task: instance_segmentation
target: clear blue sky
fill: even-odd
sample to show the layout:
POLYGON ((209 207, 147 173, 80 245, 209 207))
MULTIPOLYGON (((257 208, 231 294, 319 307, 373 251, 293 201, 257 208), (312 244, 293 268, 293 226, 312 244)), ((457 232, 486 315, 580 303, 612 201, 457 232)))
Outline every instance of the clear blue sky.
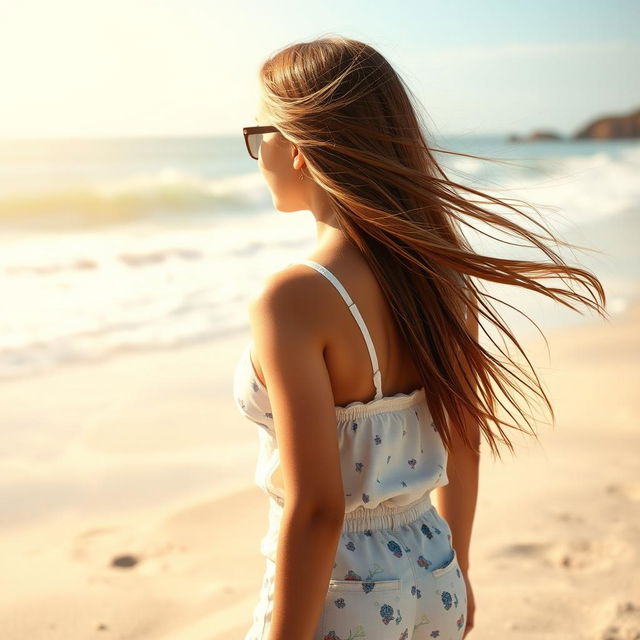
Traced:
POLYGON ((597 115, 626 112, 640 106, 640 0, 554 0, 374 1, 370 0, 309 2, 244 0, 222 3, 206 0, 58 0, 23 0, 1 7, 0 74, 4 91, 0 106, 0 136, 161 135, 235 133, 252 122, 257 98, 257 69, 267 54, 289 43, 329 34, 339 34, 367 41, 384 53, 408 82, 426 110, 427 122, 440 133, 524 133, 533 128, 551 128, 569 134, 597 115))

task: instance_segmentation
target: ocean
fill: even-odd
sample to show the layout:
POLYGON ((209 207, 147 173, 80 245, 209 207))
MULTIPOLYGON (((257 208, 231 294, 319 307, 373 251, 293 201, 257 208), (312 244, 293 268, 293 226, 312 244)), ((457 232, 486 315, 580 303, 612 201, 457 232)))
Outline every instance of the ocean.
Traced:
MULTIPOLYGON (((134 350, 155 349, 214 339, 248 327, 247 300, 268 273, 311 252, 316 242, 313 215, 309 212, 282 213, 276 210, 256 162, 248 156, 240 133, 223 137, 24 140, 0 141, 0 292, 3 303, 0 318, 0 377, 5 379, 44 373, 66 364, 105 358, 134 350)), ((499 164, 435 153, 453 180, 505 197, 520 199, 541 209, 544 219, 561 238, 593 250, 584 252, 561 250, 568 262, 590 269, 603 280, 607 293, 607 309, 612 316, 623 312, 639 295, 640 143, 633 141, 568 141, 509 143, 503 135, 479 136, 439 136, 435 147, 509 160, 499 164)), ((507 290, 487 285, 531 316, 542 329, 594 320, 595 312, 579 313, 512 287, 507 290)), ((496 307, 524 338, 533 330, 530 322, 508 307, 496 307)), ((494 255, 517 256, 519 248, 502 246, 494 255)), ((479 251, 491 249, 479 235, 471 239, 479 251)))

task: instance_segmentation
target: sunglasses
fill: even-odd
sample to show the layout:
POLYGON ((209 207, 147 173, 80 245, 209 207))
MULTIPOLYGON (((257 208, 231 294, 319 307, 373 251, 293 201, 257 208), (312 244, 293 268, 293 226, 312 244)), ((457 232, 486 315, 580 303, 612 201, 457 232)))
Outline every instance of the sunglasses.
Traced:
POLYGON ((249 154, 253 159, 258 160, 258 154, 261 142, 262 142, 264 133, 277 132, 279 131, 275 126, 251 126, 243 128, 243 133, 247 149, 249 154))

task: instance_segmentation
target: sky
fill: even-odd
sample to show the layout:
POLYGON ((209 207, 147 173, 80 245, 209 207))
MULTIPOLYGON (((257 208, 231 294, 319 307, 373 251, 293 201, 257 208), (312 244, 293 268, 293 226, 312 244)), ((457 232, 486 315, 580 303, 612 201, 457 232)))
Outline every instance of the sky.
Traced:
POLYGON ((440 134, 522 134, 541 127, 569 136, 595 117, 629 112, 640 107, 640 0, 482 0, 395 0, 323 0, 319 2, 238 0, 229 3, 212 0, 19 0, 0 0, 0 138, 208 135, 234 135, 253 122, 258 96, 257 72, 264 58, 286 45, 327 35, 341 35, 369 42, 387 58, 419 98, 428 126, 440 134))

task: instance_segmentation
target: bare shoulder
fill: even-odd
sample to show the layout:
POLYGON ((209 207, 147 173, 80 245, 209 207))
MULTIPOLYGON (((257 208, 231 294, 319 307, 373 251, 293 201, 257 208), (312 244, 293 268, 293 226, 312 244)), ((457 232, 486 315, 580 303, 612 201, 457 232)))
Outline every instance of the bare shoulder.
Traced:
POLYGON ((263 323, 278 324, 283 332, 304 331, 318 335, 326 326, 326 312, 331 293, 321 281, 322 275, 304 265, 295 264, 269 274, 265 279, 262 288, 249 300, 249 311, 252 327, 257 328, 263 323))

